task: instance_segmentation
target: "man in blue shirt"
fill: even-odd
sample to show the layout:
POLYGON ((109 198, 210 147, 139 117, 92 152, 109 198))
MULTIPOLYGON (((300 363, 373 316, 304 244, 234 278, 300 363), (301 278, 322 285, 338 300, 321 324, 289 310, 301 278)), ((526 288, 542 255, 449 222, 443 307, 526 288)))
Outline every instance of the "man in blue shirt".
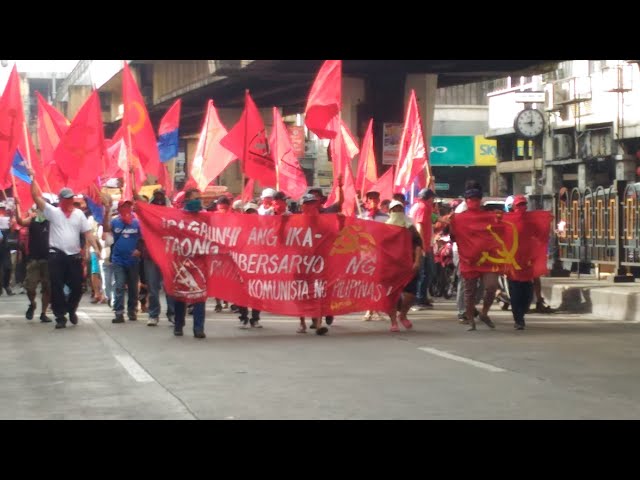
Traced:
POLYGON ((139 287, 139 262, 141 253, 139 249, 139 243, 141 238, 139 221, 133 216, 132 201, 122 200, 118 204, 118 209, 119 216, 112 220, 110 224, 107 220, 104 225, 104 232, 112 231, 114 240, 111 250, 111 260, 115 282, 115 297, 114 308, 116 316, 111 323, 124 323, 124 298, 125 284, 128 288, 128 295, 127 310, 129 321, 137 321, 137 311, 139 287))

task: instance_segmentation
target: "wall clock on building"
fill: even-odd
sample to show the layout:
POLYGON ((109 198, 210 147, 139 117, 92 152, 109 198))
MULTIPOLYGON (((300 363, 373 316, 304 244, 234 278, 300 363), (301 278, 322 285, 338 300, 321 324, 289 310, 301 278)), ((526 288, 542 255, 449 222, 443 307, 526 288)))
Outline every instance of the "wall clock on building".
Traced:
POLYGON ((519 136, 526 138, 534 138, 539 136, 543 132, 545 123, 543 114, 541 111, 533 109, 525 109, 518 113, 514 122, 514 129, 519 136))

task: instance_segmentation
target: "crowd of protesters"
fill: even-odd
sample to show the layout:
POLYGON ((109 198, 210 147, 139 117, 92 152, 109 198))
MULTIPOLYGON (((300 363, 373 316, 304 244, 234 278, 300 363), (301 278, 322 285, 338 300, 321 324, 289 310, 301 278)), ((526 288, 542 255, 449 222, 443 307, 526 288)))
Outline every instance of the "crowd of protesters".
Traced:
MULTIPOLYGON (((341 212, 343 203, 342 180, 340 178, 336 204, 327 206, 322 188, 311 188, 299 199, 290 199, 282 192, 266 187, 255 201, 244 202, 225 194, 205 206, 199 190, 192 188, 180 193, 171 201, 161 188, 154 191, 151 199, 135 195, 134 201, 121 200, 114 205, 109 195, 103 195, 104 217, 100 222, 94 217, 84 201, 69 188, 62 189, 57 196, 42 194, 34 181, 31 186, 33 206, 16 205, 15 211, 8 210, 5 202, 0 204, 0 294, 14 295, 12 283, 28 296, 26 318, 31 321, 40 307, 40 322, 52 322, 48 312, 54 317, 56 329, 66 328, 67 321, 74 325, 78 323, 77 308, 84 292, 91 292, 91 303, 108 305, 114 312, 113 323, 125 323, 138 320, 138 311, 148 314, 147 326, 158 326, 161 316, 162 274, 146 248, 135 210, 135 203, 143 201, 193 214, 205 209, 219 214, 268 215, 316 215, 341 212), (39 285, 41 297, 36 296, 39 285)), ((444 203, 435 201, 435 193, 429 188, 419 190, 412 205, 403 194, 395 194, 388 200, 374 190, 366 192, 358 206, 358 218, 410 229, 412 241, 413 278, 404 288, 397 305, 390 312, 365 312, 364 321, 389 317, 391 333, 412 328, 409 312, 434 307, 429 288, 436 272, 434 258, 441 260, 443 245, 451 244, 457 292, 458 319, 472 330, 476 330, 476 319, 495 329, 489 314, 499 288, 499 274, 489 273, 461 276, 451 220, 459 216, 458 224, 463 224, 464 217, 482 211, 483 190, 476 181, 467 181, 463 198, 444 203)), ((507 279, 508 299, 503 301, 513 310, 514 327, 519 330, 525 329, 524 317, 536 292, 536 311, 549 312, 537 286, 539 279, 528 281, 507 279)), ((165 293, 166 318, 173 326, 173 334, 181 337, 188 315, 192 316, 194 338, 205 338, 205 302, 190 304, 176 300, 165 293)), ((239 305, 231 305, 223 299, 215 299, 215 313, 227 309, 237 314, 241 329, 260 328, 260 311, 239 305)), ((325 335, 333 323, 333 316, 311 318, 310 328, 320 335, 325 335)), ((527 198, 519 194, 506 200, 506 208, 521 213, 527 209, 527 198)), ((296 333, 307 333, 307 320, 302 316, 296 333)), ((506 292, 500 291, 498 295, 503 298, 506 292)))

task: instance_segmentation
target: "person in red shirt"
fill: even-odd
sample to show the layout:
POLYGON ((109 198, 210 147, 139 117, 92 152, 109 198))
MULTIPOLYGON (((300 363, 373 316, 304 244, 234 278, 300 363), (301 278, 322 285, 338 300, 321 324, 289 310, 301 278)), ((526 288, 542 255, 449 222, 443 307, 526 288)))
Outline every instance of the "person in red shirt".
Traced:
POLYGON ((415 310, 421 310, 434 307, 428 296, 428 291, 430 282, 433 276, 434 266, 432 243, 432 238, 433 234, 432 229, 433 199, 435 195, 432 189, 424 188, 418 194, 416 203, 412 209, 413 218, 413 222, 422 240, 423 254, 420 272, 418 276, 418 283, 415 310))

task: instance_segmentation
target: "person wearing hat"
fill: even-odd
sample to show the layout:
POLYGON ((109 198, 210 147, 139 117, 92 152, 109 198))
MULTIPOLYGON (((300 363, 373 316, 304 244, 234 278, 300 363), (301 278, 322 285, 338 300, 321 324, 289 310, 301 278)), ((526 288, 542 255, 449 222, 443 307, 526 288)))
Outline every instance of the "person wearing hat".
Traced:
POLYGON ((288 209, 287 200, 288 198, 284 192, 279 191, 274 195, 272 204, 273 206, 273 215, 289 215, 292 213, 288 209))
MULTIPOLYGON (((216 207, 213 213, 216 214, 227 214, 231 213, 231 205, 230 201, 228 197, 223 195, 217 198, 215 202, 216 207)), ((217 313, 222 312, 223 308, 228 308, 228 302, 224 300, 224 305, 222 304, 220 299, 216 298, 215 299, 216 304, 213 310, 217 313)))
POLYGON ((139 289, 139 262, 141 255, 141 233, 139 221, 133 216, 133 202, 129 200, 119 200, 117 209, 119 216, 109 222, 108 220, 104 222, 104 231, 113 233, 113 244, 111 248, 111 259, 115 283, 115 299, 113 307, 115 312, 115 317, 111 323, 124 323, 124 301, 125 285, 128 289, 127 313, 129 321, 136 321, 139 289))
POLYGON ((265 188, 261 194, 261 204, 258 210, 259 215, 273 215, 274 211, 273 204, 273 199, 277 192, 271 188, 265 188))
POLYGON ((422 239, 417 230, 406 216, 404 212, 405 207, 404 203, 397 200, 392 200, 389 206, 390 215, 386 223, 404 228, 408 228, 412 234, 413 264, 412 268, 414 273, 414 277, 405 287, 402 292, 399 307, 395 304, 388 313, 391 321, 391 332, 399 332, 398 317, 403 326, 407 329, 411 329, 413 325, 407 317, 409 311, 415 299, 418 285, 418 276, 420 269, 423 256, 422 247, 422 239))
POLYGON ((236 199, 232 204, 232 212, 235 213, 242 213, 243 211, 243 201, 240 199, 236 199))
POLYGON ((250 202, 246 204, 245 204, 243 208, 243 212, 246 213, 258 213, 259 206, 256 203, 250 202))
POLYGON ((327 197, 325 196, 321 187, 312 187, 307 190, 307 194, 311 194, 315 196, 319 203, 319 213, 340 213, 342 210, 342 206, 344 201, 343 182, 343 178, 341 174, 338 178, 338 182, 337 201, 333 204, 327 207, 321 207, 327 201, 327 197))
MULTIPOLYGON (((499 285, 498 274, 493 272, 480 272, 470 271, 460 275, 463 280, 465 311, 465 318, 461 321, 470 325, 468 331, 472 331, 476 330, 475 318, 476 316, 491 329, 496 328, 488 314, 489 310, 495 299, 495 295, 499 285), (478 312, 476 308, 477 299, 476 296, 477 292, 480 287, 480 280, 484 288, 484 299, 482 311, 478 312)), ((453 237, 460 228, 465 229, 465 219, 477 215, 482 212, 482 199, 483 195, 481 186, 476 180, 468 180, 465 185, 465 190, 464 194, 467 210, 454 216, 452 220, 452 225, 453 237)), ((460 264, 463 261, 461 257, 460 264)))
POLYGON ((410 212, 410 216, 422 240, 423 250, 423 256, 421 269, 418 278, 418 283, 416 300, 416 304, 413 310, 423 310, 427 308, 433 308, 433 304, 429 298, 429 287, 435 272, 435 266, 433 258, 432 237, 433 239, 433 226, 432 221, 434 192, 429 188, 423 188, 418 194, 410 212))
POLYGON ((368 191, 365 196, 366 199, 364 212, 358 216, 358 218, 367 220, 371 220, 384 223, 388 220, 389 216, 381 211, 379 207, 380 205, 380 193, 376 191, 368 191))
POLYGON ((48 267, 49 245, 49 222, 44 216, 42 212, 36 208, 32 208, 30 214, 27 218, 22 218, 19 199, 16 195, 16 205, 17 211, 16 220, 19 225, 27 228, 28 234, 25 251, 26 255, 26 277, 24 283, 28 299, 30 303, 25 315, 28 320, 32 320, 37 307, 36 300, 36 291, 39 283, 41 286, 41 312, 40 319, 41 323, 48 323, 52 321, 46 314, 50 301, 50 284, 48 267))
MULTIPOLYGON (((31 195, 38 208, 49 222, 49 273, 51 296, 51 303, 56 322, 56 329, 65 328, 67 321, 65 315, 69 314, 69 321, 76 326, 79 320, 76 313, 82 294, 83 273, 80 236, 84 235, 87 243, 100 253, 101 248, 94 235, 86 217, 81 210, 74 207, 74 192, 68 188, 63 188, 59 194, 59 207, 54 207, 45 201, 35 181, 31 182, 31 195), (69 286, 69 294, 67 299, 64 292, 65 285, 69 286)), ((28 172, 32 180, 34 175, 33 169, 28 168, 28 172)))

